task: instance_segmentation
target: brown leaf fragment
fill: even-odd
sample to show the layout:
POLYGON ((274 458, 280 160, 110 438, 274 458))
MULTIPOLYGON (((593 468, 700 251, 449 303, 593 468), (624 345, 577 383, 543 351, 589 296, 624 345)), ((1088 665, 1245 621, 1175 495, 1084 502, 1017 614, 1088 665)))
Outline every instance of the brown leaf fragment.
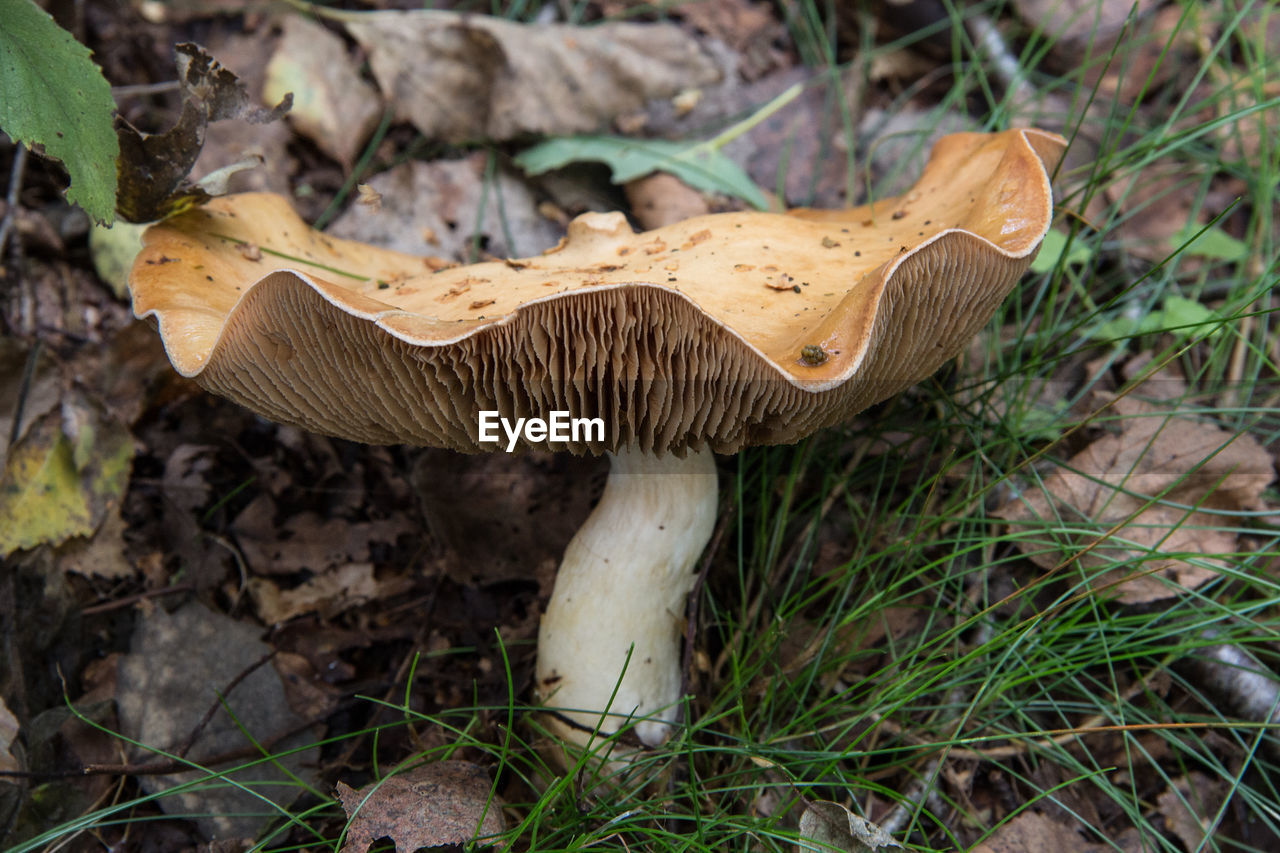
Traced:
POLYGON ((281 624, 306 613, 316 612, 326 620, 341 612, 381 598, 386 598, 406 591, 413 583, 408 577, 392 577, 385 580, 378 580, 371 563, 350 563, 315 575, 298 586, 283 590, 274 582, 266 578, 255 577, 250 579, 248 587, 258 615, 267 624, 281 624))
POLYGON ((351 563, 367 563, 370 559, 370 545, 375 542, 394 544, 399 536, 413 531, 413 526, 404 514, 372 521, 350 522, 340 519, 324 519, 315 513, 305 512, 295 514, 282 523, 278 522, 276 505, 267 494, 261 494, 248 504, 233 521, 232 528, 246 561, 256 574, 289 574, 302 571, 319 573, 351 563))
POLYGON ((289 15, 284 19, 282 36, 266 69, 263 97, 267 102, 279 101, 294 92, 294 103, 289 118, 298 131, 349 171, 364 144, 378 123, 382 110, 381 98, 375 88, 363 80, 342 39, 318 23, 301 15, 289 15))
MULTIPOLYGON (((1071 827, 1037 812, 1025 811, 1006 823, 993 835, 974 849, 973 853, 1098 853, 1110 847, 1089 843, 1071 827)), ((1122 850, 1142 849, 1121 845, 1122 850)))
POLYGON ((637 219, 646 230, 653 229, 708 213, 710 209, 702 194, 670 173, 658 172, 628 182, 624 188, 629 203, 637 219))
POLYGON ((1157 797, 1157 809, 1164 818, 1168 830, 1179 839, 1187 850, 1203 849, 1215 836, 1215 815, 1219 815, 1224 795, 1224 785, 1222 781, 1213 779, 1200 772, 1193 771, 1187 775, 1174 780, 1169 787, 1157 797))
POLYGON ((486 770, 469 762, 449 760, 420 766, 356 790, 341 782, 336 783, 337 794, 349 819, 343 853, 363 853, 377 839, 389 836, 402 853, 422 848, 448 844, 461 844, 500 835, 505 829, 501 801, 491 793, 492 786, 486 770))
POLYGON ((686 88, 719 82, 720 70, 693 38, 674 25, 613 22, 585 28, 559 24, 522 24, 493 17, 438 11, 380 11, 353 16, 346 21, 347 30, 367 50, 373 74, 399 117, 409 121, 430 138, 457 143, 482 138, 505 140, 529 133, 550 136, 597 131, 607 126, 614 117, 639 110, 651 99, 670 98, 686 88))
MULTIPOLYGON (((353 206, 343 213, 326 232, 334 236, 366 241, 374 245, 420 255, 465 258, 475 243, 484 244, 491 253, 516 258, 535 253, 553 244, 564 234, 562 229, 539 213, 537 203, 526 185, 502 168, 486 177, 486 159, 482 153, 459 160, 427 162, 410 161, 371 177, 366 185, 381 197, 381 210, 373 216, 367 208, 353 206)), ((447 262, 435 257, 433 268, 442 268, 447 262)))
MULTIPOLYGON (((854 814, 841 804, 827 801, 815 801, 809 804, 799 821, 799 834, 805 838, 817 843, 821 848, 858 853, 872 853, 882 848, 902 848, 901 844, 879 826, 867 819, 854 814)), ((796 845, 797 852, 813 849, 807 845, 796 845)))
POLYGON ((142 222, 157 220, 205 202, 214 194, 204 187, 186 180, 204 145, 206 127, 211 122, 233 118, 257 124, 278 120, 290 107, 292 98, 287 96, 273 109, 263 109, 235 76, 197 44, 183 43, 175 47, 179 84, 184 101, 177 124, 164 133, 145 135, 122 118, 117 118, 117 133, 119 140, 117 212, 125 221, 142 222))
POLYGON ((1091 573, 1094 589, 1120 582, 1119 599, 1126 603, 1150 602, 1176 595, 1182 588, 1194 588, 1217 574, 1215 558, 1203 556, 1237 551, 1237 537, 1220 514, 1261 509, 1261 493, 1274 477, 1270 456, 1251 435, 1233 433, 1209 423, 1177 414, 1130 397, 1115 400, 1111 409, 1120 417, 1120 434, 1103 436, 1043 478, 1042 484, 1011 500, 995 514, 1011 521, 1044 524, 1042 537, 1019 536, 1019 545, 1033 562, 1047 569, 1059 564, 1064 553, 1074 553, 1081 566, 1091 573), (1098 574, 1104 566, 1124 566, 1098 574))

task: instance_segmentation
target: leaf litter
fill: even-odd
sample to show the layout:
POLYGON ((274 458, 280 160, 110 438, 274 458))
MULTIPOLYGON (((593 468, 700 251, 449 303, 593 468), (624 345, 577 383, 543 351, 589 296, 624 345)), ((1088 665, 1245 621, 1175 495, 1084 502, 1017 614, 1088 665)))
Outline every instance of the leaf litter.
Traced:
POLYGON ((1020 549, 1036 564, 1049 570, 1069 557, 1088 578, 1093 590, 1109 592, 1128 604, 1156 601, 1197 588, 1228 566, 1218 557, 1204 556, 1239 552, 1237 527, 1228 521, 1233 515, 1264 510, 1263 491, 1274 479, 1273 459, 1254 437, 1137 397, 1140 388, 1125 396, 1096 393, 1093 404, 1112 413, 1111 429, 999 508, 994 514, 1011 522, 1020 549))
MULTIPOLYGON (((84 623, 104 635, 107 625, 150 621, 156 612, 148 601, 182 601, 167 597, 196 577, 205 604, 237 614, 242 625, 256 625, 247 609, 263 608, 254 592, 265 584, 287 602, 289 608, 261 609, 256 614, 269 624, 273 616, 287 620, 267 636, 267 648, 279 650, 273 666, 285 684, 287 704, 319 713, 333 706, 334 696, 349 696, 354 689, 364 691, 369 675, 395 671, 405 648, 426 648, 433 652, 450 651, 448 668, 426 659, 414 688, 414 700, 436 707, 450 707, 474 700, 478 689, 480 702, 504 703, 506 684, 494 674, 492 640, 477 625, 501 624, 504 643, 511 637, 530 639, 536 629, 539 589, 549 584, 559 533, 548 523, 560 510, 568 514, 589 509, 591 494, 552 495, 565 479, 561 470, 537 463, 521 467, 517 476, 504 482, 496 468, 482 467, 474 487, 461 493, 451 492, 441 468, 426 465, 425 483, 396 490, 395 484, 420 457, 398 451, 366 450, 268 425, 199 396, 190 385, 168 376, 157 382, 154 367, 140 351, 135 361, 125 352, 117 359, 113 380, 73 360, 65 372, 39 367, 23 425, 24 435, 51 412, 60 412, 67 375, 92 376, 87 392, 91 408, 109 413, 139 440, 129 489, 116 513, 108 511, 91 537, 77 537, 59 547, 55 555, 40 549, 15 553, 9 565, 38 564, 51 585, 57 583, 68 614, 87 602, 84 623), (508 512, 510 506, 527 502, 531 495, 551 495, 544 510, 519 519, 479 544, 470 531, 491 529, 485 512, 508 512), (253 541, 236 523, 254 514, 246 509, 265 496, 275 507, 268 515, 278 527, 253 541), (533 576, 519 573, 521 549, 534 556, 523 561, 552 565, 533 576), (295 558, 285 547, 314 536, 319 547, 299 549, 312 556, 295 558), (104 547, 102 553, 72 558, 74 551, 81 545, 104 547), (325 586, 339 576, 355 582, 352 591, 325 586), (90 611, 106 607, 122 621, 112 624, 90 611), (423 521, 417 515, 420 502, 429 532, 404 532, 423 521), (143 598, 126 617, 119 609, 137 595, 143 598), (106 579, 85 569, 109 565, 106 579), (411 625, 396 617, 407 612, 419 614, 411 625), (248 570, 251 583, 245 584, 242 569, 248 570)), ((1247 501, 1253 487, 1232 488, 1229 476, 1245 469, 1198 469, 1177 447, 1163 466, 1142 461, 1164 447, 1158 438, 1166 432, 1197 441, 1220 457, 1235 452, 1223 425, 1211 418, 1178 417, 1189 422, 1175 427, 1168 416, 1179 404, 1159 401, 1148 385, 1143 402, 1155 408, 1125 408, 1128 397, 1094 397, 1093 405, 1108 403, 1110 413, 1068 445, 1067 465, 1090 482, 1102 480, 1113 497, 1101 497, 1076 480, 1053 481, 1058 493, 1043 489, 1051 526, 1061 517, 1073 517, 1089 531, 1075 542, 1086 547, 1117 523, 1108 512, 1127 496, 1128 482, 1118 461, 1138 460, 1138 472, 1153 479, 1144 485, 1143 500, 1131 508, 1128 524, 1134 527, 1188 528, 1241 525, 1221 514, 1188 516, 1185 507, 1230 514, 1247 501), (1144 500, 1153 489, 1164 501, 1185 504, 1169 518, 1150 513, 1162 505, 1144 500), (1092 446, 1107 437, 1120 442, 1113 450, 1092 446), (1187 434, 1180 429, 1198 425, 1218 432, 1187 434), (1139 423, 1148 427, 1145 436, 1134 432, 1139 423), (1092 447, 1092 456, 1075 457, 1092 447)), ((271 125, 277 141, 263 148, 277 161, 281 181, 301 183, 315 195, 299 194, 299 205, 318 210, 341 181, 348 157, 360 146, 345 140, 331 140, 347 148, 326 150, 296 122, 292 134, 284 123, 271 125), (302 142, 304 135, 316 145, 302 142)), ((506 255, 512 216, 489 221, 479 216, 459 216, 430 230, 405 237, 418 242, 413 249, 456 259, 474 250, 506 255), (483 221, 478 229, 469 223, 483 221)), ((734 2, 738 24, 730 14, 716 22, 709 3, 691 8, 707 11, 701 26, 733 42, 741 28, 743 53, 759 50, 765 74, 787 69, 796 59, 777 50, 768 26, 760 27, 757 12, 771 13, 769 4, 734 2)), ((436 191, 438 199, 452 192, 474 199, 470 214, 482 208, 480 198, 499 199, 503 210, 520 209, 529 225, 535 250, 554 242, 556 225, 553 221, 547 231, 528 211, 537 212, 541 201, 536 188, 529 203, 512 204, 507 186, 495 195, 488 161, 475 157, 466 163, 468 189, 436 191)), ((1218 807, 1213 797, 1205 797, 1206 811, 1179 777, 1176 798, 1173 785, 1150 789, 1147 799, 1166 821, 1167 832, 1187 845, 1218 807), (1174 799, 1193 803, 1190 812, 1174 799)), ((1061 814, 1032 825, 1039 814, 1032 810, 1007 821, 987 842, 1003 839, 1005 830, 1025 825, 1036 832, 1022 833, 1020 842, 990 849, 1037 849, 1036 843, 1061 838, 1061 849, 1093 849, 1061 814)), ((1173 560, 1175 573, 1197 550, 1194 542, 1183 543, 1163 535, 1154 542, 1133 540, 1135 533, 1124 526, 1105 543, 1109 556, 1139 555, 1150 569, 1157 560, 1173 560)), ((823 107, 823 98, 805 98, 794 104, 803 116, 755 147, 765 151, 759 171, 751 161, 748 170, 759 183, 774 189, 777 166, 767 166, 769 149, 783 151, 811 129, 806 120, 823 107)), ((881 615, 884 625, 859 628, 866 636, 837 638, 858 648, 891 646, 904 631, 923 629, 924 617, 908 607, 881 615)), ((695 90, 701 95, 682 121, 700 122, 717 103, 723 83, 683 84, 678 91, 650 103, 650 110, 676 115, 688 100, 672 100, 695 90)), ((1239 156, 1244 158, 1264 140, 1268 114, 1222 127, 1222 133, 1240 137, 1239 156)), ((107 324, 74 320, 71 310, 80 308, 78 297, 66 297, 66 322, 52 321, 54 327, 92 338, 106 328, 114 339, 116 318, 107 311, 107 324)), ((410 143, 410 128, 395 128, 372 159, 375 168, 386 168, 410 143)), ((208 129, 205 152, 223 164, 238 157, 247 140, 262 139, 253 133, 233 135, 226 154, 213 150, 212 133, 232 126, 228 123, 208 129)), ((802 640, 785 654, 786 666, 802 667, 810 660, 809 623, 802 621, 802 640)), ((860 546, 851 531, 828 534, 843 537, 838 555, 822 558, 839 569, 860 546)), ((884 125, 884 114, 868 111, 855 141, 860 150, 884 125)), ((1133 81, 1151 70, 1140 66, 1122 78, 1101 81, 1105 91, 1128 92, 1133 81)), ((1141 740, 1151 762, 1165 762, 1171 753, 1158 737, 1141 740)), ((53 655, 56 645, 23 645, 19 660, 35 661, 53 655)), ((0 359, 0 393, 22 367, 12 361, 0 359)), ((254 16, 245 20, 243 29, 261 36, 273 26, 254 16)), ((1236 220, 1223 220, 1221 234, 1243 246, 1236 220)), ((901 87, 909 73, 903 70, 875 82, 887 88, 901 87)), ((1116 764, 1131 763, 1118 740, 1105 759, 1116 764)), ((31 666, 28 695, 35 695, 47 678, 31 666)), ((1166 190, 1162 200, 1181 206, 1186 186, 1166 190)), ((1112 839, 1118 849, 1135 849, 1131 830, 1112 839)), ((246 68, 241 75, 252 95, 260 91, 253 69, 246 68)), ((1135 241, 1147 237, 1137 230, 1123 230, 1131 219, 1137 228, 1136 214, 1121 223, 1121 234, 1135 241)), ((343 131, 356 139, 365 135, 364 120, 351 122, 343 131)), ((595 118, 596 128, 617 127, 625 115, 595 118)), ((263 59, 273 54, 271 37, 254 41, 263 59)), ((1248 547, 1247 539, 1236 533, 1227 548, 1237 553, 1248 547)), ((737 73, 747 82, 761 77, 745 61, 737 73)), ((27 740, 43 738, 49 724, 23 730, 27 740)), ((41 287, 42 312, 55 303, 45 291, 60 295, 63 291, 41 287)), ((24 703, 10 703, 21 722, 31 725, 24 703)), ((388 750, 407 749, 408 742, 394 743, 390 732, 382 745, 388 750)), ((1001 790, 995 772, 977 787, 1001 790)), ((768 99, 742 100, 726 116, 768 99)), ((640 128, 645 133, 664 132, 652 118, 640 128)), ((1009 813, 999 807, 984 814, 996 821, 1009 813)), ((932 106, 929 95, 911 100, 910 106, 932 106)), ((342 65, 342 86, 351 84, 350 65, 342 65)), ((197 838, 187 830, 172 831, 192 845, 197 838)), ((900 157, 887 146, 878 146, 874 152, 888 151, 886 162, 900 157)), ((1044 467, 1042 482, 1065 468, 1044 467)), ((369 208, 357 208, 350 213, 371 220, 369 208)), ((512 659, 517 683, 521 678, 519 655, 512 659)), ((523 228, 516 228, 511 243, 523 241, 523 228)), ((958 778, 983 778, 954 768, 958 778)), ((820 555, 832 550, 830 541, 821 541, 820 555)), ((15 762, 28 756, 16 743, 15 762)), ((231 56, 213 51, 240 71, 231 56)), ((502 154, 496 158, 496 173, 502 175, 502 154)), ((88 758, 92 753, 77 747, 74 754, 88 758)), ((12 410, 7 405, 0 409, 0 420, 12 410)), ((83 682, 88 689, 92 680, 85 669, 83 682)), ((1199 582, 1192 577, 1178 577, 1189 585, 1199 582)), ((771 18, 775 32, 786 26, 771 18)), ((150 330, 137 329, 154 344, 150 330)), ((428 147, 431 156, 440 156, 440 148, 428 147)), ((753 689, 768 690, 764 678, 753 689)), ((1257 720, 1255 713, 1241 709, 1241 714, 1257 720)), ((221 23, 210 25, 217 32, 227 29, 221 23)), ((105 686, 108 695, 115 691, 114 682, 105 686)), ((516 186, 524 187, 513 174, 508 175, 516 186)), ((114 657, 103 660, 114 671, 114 657)), ((1259 702, 1275 694, 1262 691, 1259 702)), ((699 11, 682 16, 692 21, 699 11)), ((1206 538, 1204 547, 1218 547, 1206 538)), ((610 203, 597 197, 592 204, 610 203)), ((0 341, 0 353, 10 340, 0 341)))
POLYGON ((368 53, 371 70, 399 118, 410 122, 428 137, 450 142, 484 139, 502 141, 528 134, 555 135, 596 132, 616 117, 642 108, 648 100, 670 97, 691 86, 717 82, 721 71, 696 41, 675 25, 609 22, 586 28, 562 24, 524 24, 493 17, 428 10, 334 14, 368 53))

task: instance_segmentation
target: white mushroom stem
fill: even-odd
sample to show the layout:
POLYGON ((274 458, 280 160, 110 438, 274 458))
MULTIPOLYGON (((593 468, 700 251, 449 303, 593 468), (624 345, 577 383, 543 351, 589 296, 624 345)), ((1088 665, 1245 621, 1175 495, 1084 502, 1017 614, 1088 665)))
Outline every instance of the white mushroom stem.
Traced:
POLYGON ((712 452, 689 452, 684 459, 624 451, 611 455, 611 470, 601 501, 567 547, 538 636, 537 684, 542 701, 553 710, 552 725, 564 738, 584 745, 596 730, 605 738, 638 719, 633 731, 644 744, 655 746, 667 741, 679 708, 681 681, 681 635, 687 597, 696 580, 696 562, 713 532, 717 506, 717 478, 712 452))

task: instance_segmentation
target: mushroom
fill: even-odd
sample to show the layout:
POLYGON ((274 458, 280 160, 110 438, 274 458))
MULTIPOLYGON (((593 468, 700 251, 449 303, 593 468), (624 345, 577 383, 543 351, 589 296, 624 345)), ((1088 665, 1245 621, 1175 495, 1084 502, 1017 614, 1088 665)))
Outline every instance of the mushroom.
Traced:
POLYGON ((714 214, 635 234, 621 214, 587 213, 571 222, 566 240, 540 256, 441 269, 444 263, 332 238, 309 229, 278 195, 229 196, 150 228, 131 275, 134 311, 157 324, 173 366, 184 376, 271 419, 356 441, 437 446, 467 452, 535 446, 611 456, 611 472, 601 501, 567 548, 538 636, 537 689, 556 731, 581 745, 628 727, 647 746, 665 742, 680 711, 680 622, 698 558, 712 532, 718 493, 713 453, 733 453, 745 446, 794 442, 928 377, 983 326, 1029 265, 1052 220, 1050 175, 1066 145, 1061 137, 1033 130, 947 136, 937 144, 919 182, 907 194, 849 210, 714 214))

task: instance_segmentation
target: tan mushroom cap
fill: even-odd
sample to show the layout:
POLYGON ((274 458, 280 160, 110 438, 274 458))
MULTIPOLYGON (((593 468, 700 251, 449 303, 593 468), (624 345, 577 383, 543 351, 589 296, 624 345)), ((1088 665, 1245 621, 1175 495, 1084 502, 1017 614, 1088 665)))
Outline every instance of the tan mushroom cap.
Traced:
POLYGON ((1066 148, 1063 138, 1031 129, 993 134, 956 134, 939 141, 917 185, 903 196, 848 210, 713 214, 637 235, 619 214, 587 214, 573 221, 563 244, 537 257, 445 268, 443 262, 329 237, 309 228, 281 197, 257 193, 227 197, 149 229, 130 278, 136 315, 155 318, 174 367, 209 389, 275 420, 362 442, 431 445, 471 452, 495 448, 478 442, 478 414, 489 409, 506 418, 547 417, 554 410, 605 421, 605 441, 554 443, 551 447, 594 453, 626 446, 659 452, 705 448, 729 453, 751 444, 787 443, 841 420, 933 373, 984 325, 1029 265, 1051 222, 1050 173, 1066 148))

